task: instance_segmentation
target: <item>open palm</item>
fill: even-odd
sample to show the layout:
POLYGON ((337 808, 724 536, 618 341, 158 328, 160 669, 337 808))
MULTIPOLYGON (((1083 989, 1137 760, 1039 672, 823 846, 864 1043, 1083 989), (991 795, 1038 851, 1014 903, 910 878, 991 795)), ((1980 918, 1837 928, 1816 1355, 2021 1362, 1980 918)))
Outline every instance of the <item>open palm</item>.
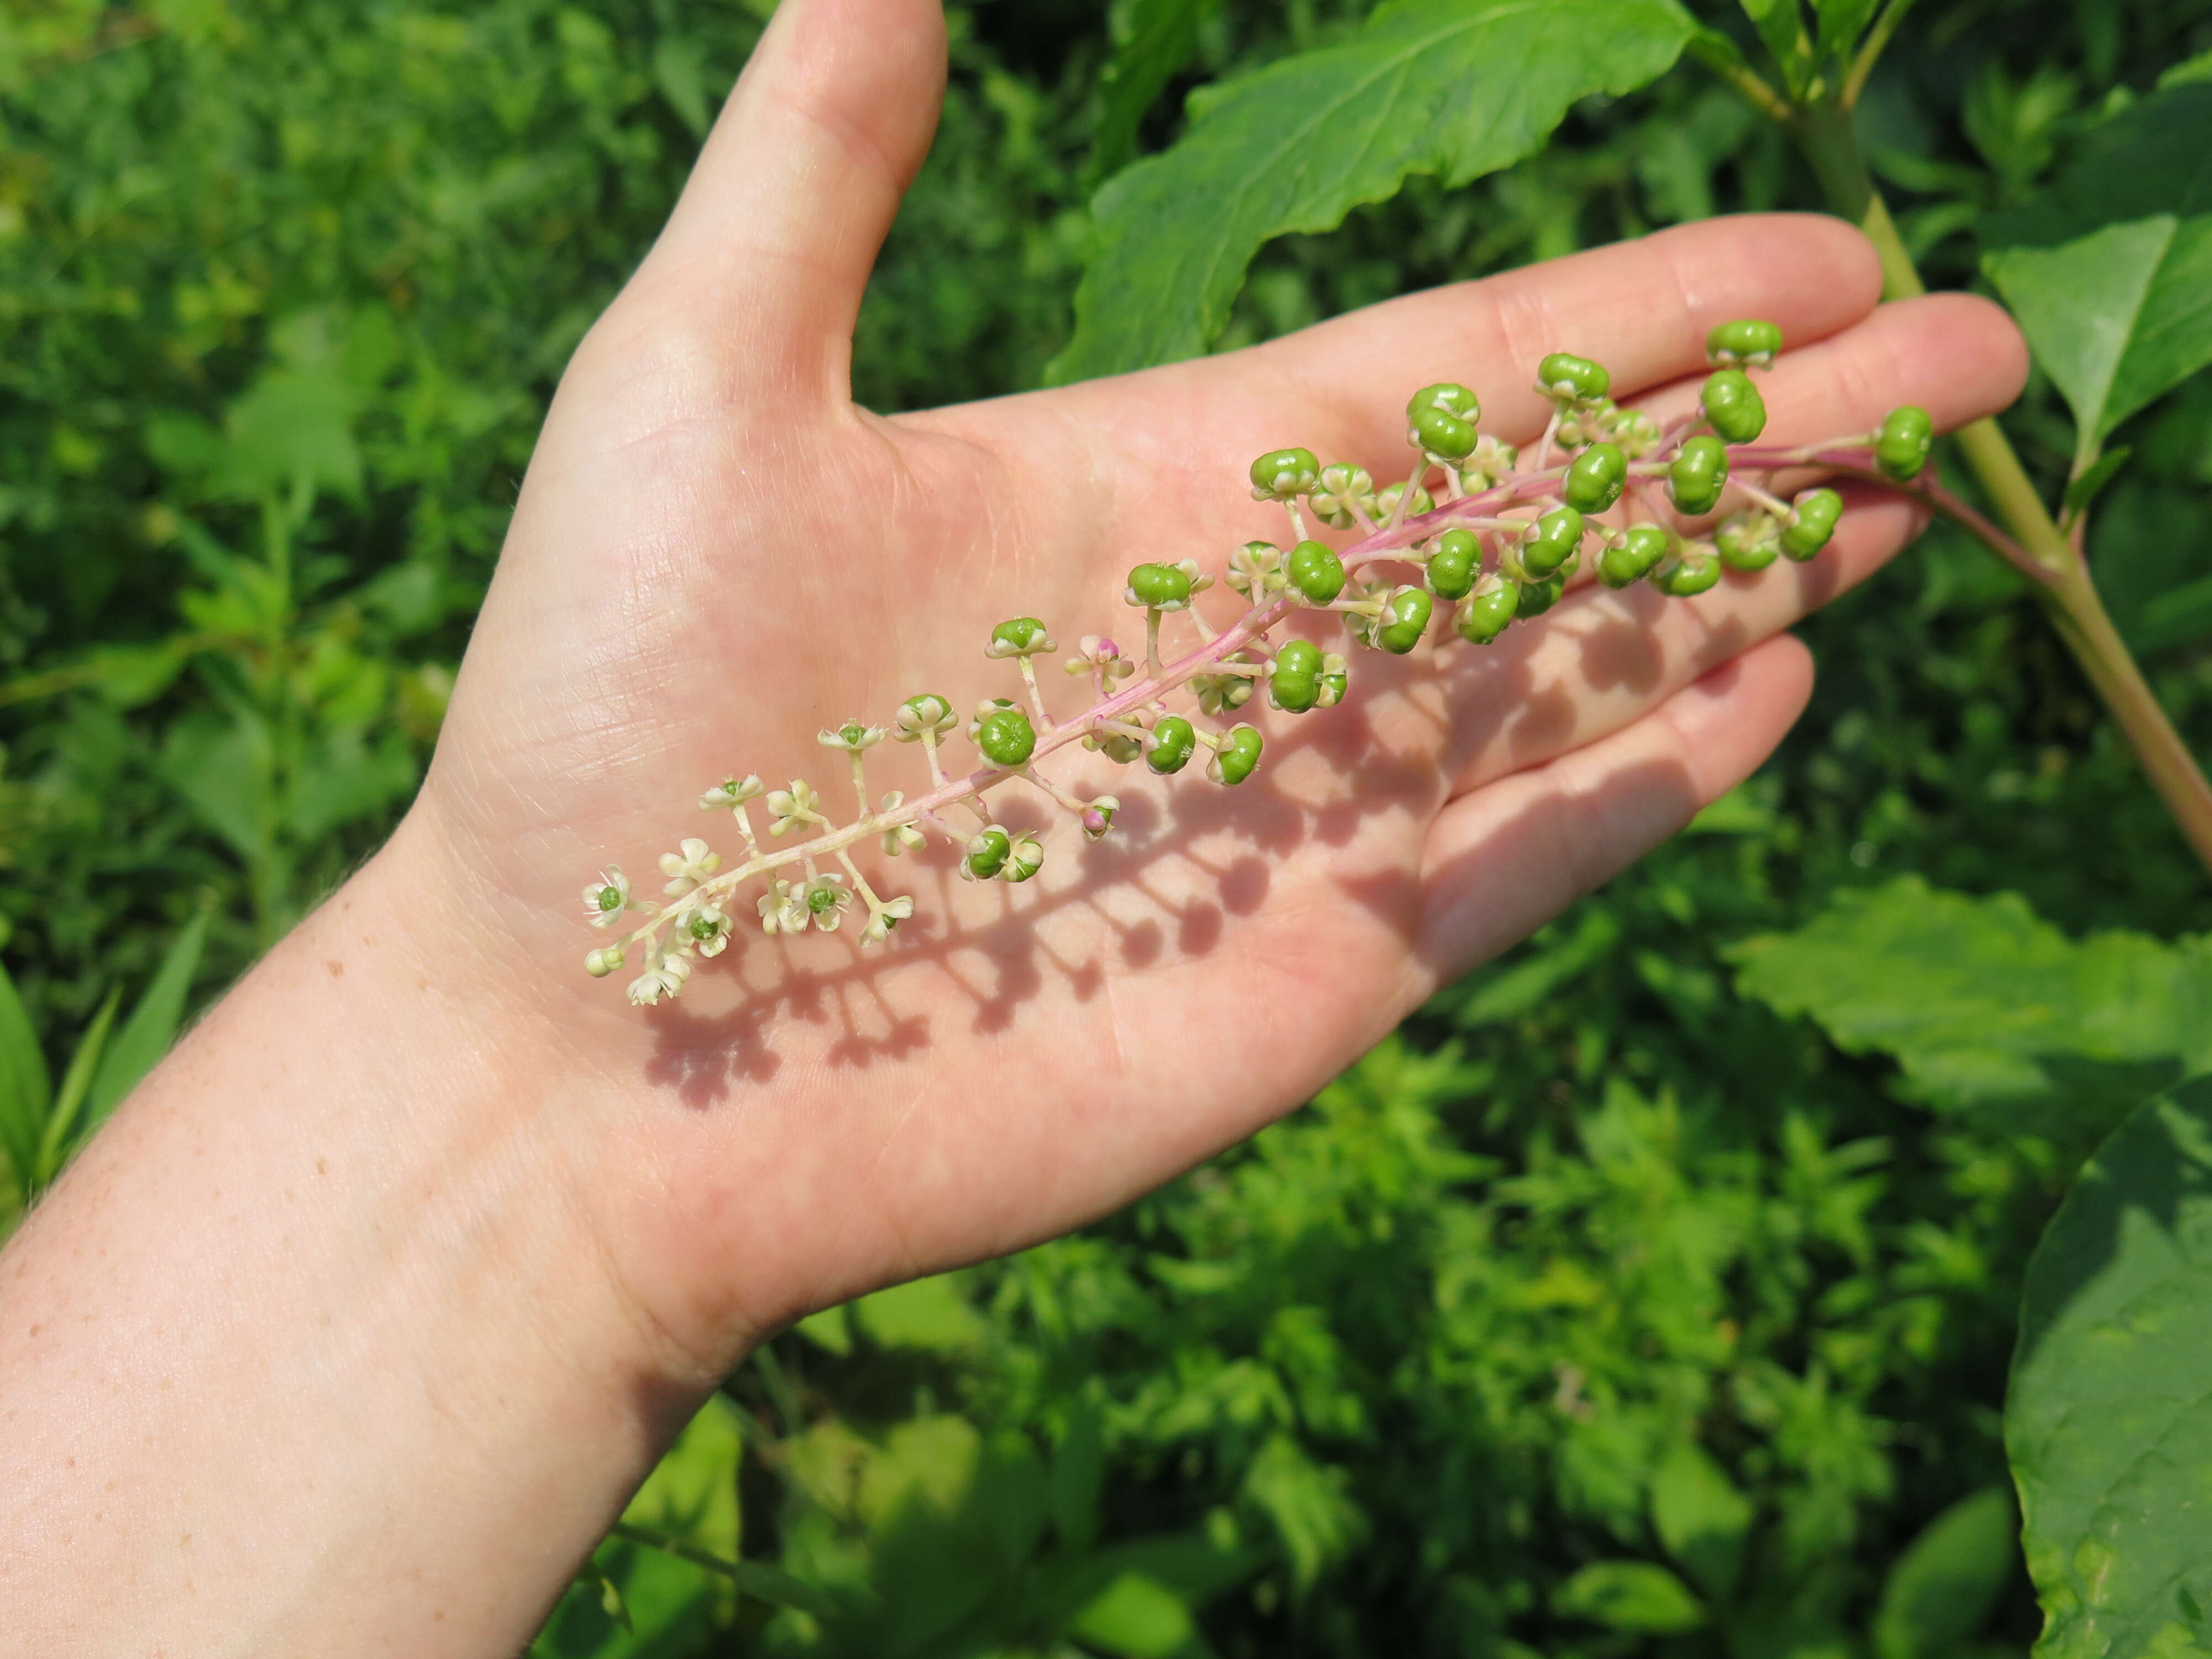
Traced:
MULTIPOLYGON (((769 941, 749 930, 672 1006, 642 1012, 583 975, 576 887, 609 860, 642 877, 681 835, 737 851, 728 819, 692 811, 697 792, 731 772, 813 779, 833 811, 848 810, 844 763, 814 732, 930 690, 961 709, 1018 687, 980 647, 1004 617, 1042 617, 1066 647, 1085 631, 1142 637, 1118 592, 1133 562, 1194 557, 1218 574, 1237 543, 1283 537, 1279 510, 1250 501, 1241 475, 1254 453, 1294 442, 1401 477, 1406 394, 1439 377, 1476 387, 1490 431, 1522 441, 1542 424, 1532 367, 1553 348, 1589 354, 1655 410, 1688 408, 1706 328, 1738 314, 1776 319, 1794 349, 1766 383, 1776 435, 1802 440, 1866 428, 1896 403, 1923 403, 1948 427, 2002 406, 2024 374, 2018 340, 1996 308, 1956 296, 1880 309, 1875 257, 1846 227, 1801 216, 1729 220, 1376 307, 1261 348, 1112 380, 890 419, 851 404, 850 331, 872 259, 933 128, 945 52, 935 0, 787 0, 740 84, 665 234, 576 357, 550 414, 417 817, 452 852, 475 934, 501 963, 485 991, 523 1010, 575 1079, 557 1126, 611 1260, 661 1327, 711 1370, 762 1328, 872 1285, 1024 1244, 1109 1210, 1296 1104, 1444 979, 1508 945, 1668 835, 1759 763, 1803 705, 1811 667, 1783 629, 1886 560, 1917 527, 1911 511, 1871 494, 1815 564, 1736 578, 1690 602, 1587 587, 1485 652, 1442 638, 1405 660, 1359 657, 1346 706, 1301 719, 1255 713, 1269 742, 1261 774, 1236 791, 1064 750, 1046 769, 1079 793, 1117 793, 1124 814, 1099 847, 1063 832, 1027 886, 960 883, 949 851, 862 861, 883 890, 912 893, 917 915, 884 949, 861 953, 853 933, 769 941)), ((919 755, 889 744, 870 754, 875 790, 924 785, 919 755)), ((1009 823, 1049 822, 1049 804, 1010 782, 992 803, 1009 823)), ((1046 689, 1066 714, 1088 699, 1054 670, 1046 689)))

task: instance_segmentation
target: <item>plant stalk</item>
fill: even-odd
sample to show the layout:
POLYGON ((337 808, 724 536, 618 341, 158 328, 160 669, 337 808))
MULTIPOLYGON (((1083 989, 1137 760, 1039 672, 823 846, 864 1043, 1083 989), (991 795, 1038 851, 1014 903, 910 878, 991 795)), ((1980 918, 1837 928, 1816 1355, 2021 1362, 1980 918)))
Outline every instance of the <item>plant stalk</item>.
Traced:
MULTIPOLYGON (((1960 453, 2000 520, 2018 545, 2049 573, 2049 580, 2032 584, 2032 592, 2134 749, 2147 775, 2201 863, 2212 873, 2212 786, 2166 714, 2105 610, 2081 554, 2056 523, 1996 419, 1984 417, 1954 434, 1960 453)), ((1798 111, 1788 124, 1836 214, 1857 225, 1874 244, 1881 261, 1887 299, 1917 297, 1927 290, 1863 160, 1847 107, 1829 104, 1798 111)))

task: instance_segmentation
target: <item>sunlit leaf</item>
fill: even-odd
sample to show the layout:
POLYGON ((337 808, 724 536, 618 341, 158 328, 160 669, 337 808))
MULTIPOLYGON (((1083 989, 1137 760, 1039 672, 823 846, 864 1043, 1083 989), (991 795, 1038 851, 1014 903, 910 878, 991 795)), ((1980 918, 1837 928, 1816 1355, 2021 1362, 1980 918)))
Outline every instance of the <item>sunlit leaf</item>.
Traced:
POLYGON ((2178 1659, 2212 1650, 2212 1510, 2204 1498, 2212 1468, 2212 1083, 2201 1079, 2142 1104, 2097 1152, 2047 1230, 2029 1267, 2006 1417, 2007 1446, 2022 1497, 2027 1562, 2049 1620, 2039 1654, 2119 1659, 2178 1659))
POLYGON ((1390 197, 1410 174, 1435 173, 1454 186, 1520 159, 1539 147, 1576 100, 1597 92, 1625 93, 1671 66, 1695 26, 1674 0, 1405 0, 1381 9, 1352 42, 1286 59, 1193 95, 1189 132, 1172 149, 1136 163, 1107 184, 1093 204, 1099 242, 1077 297, 1077 331, 1050 373, 1065 381, 1200 355, 1221 329, 1253 255, 1273 236, 1331 228, 1354 206, 1390 197))

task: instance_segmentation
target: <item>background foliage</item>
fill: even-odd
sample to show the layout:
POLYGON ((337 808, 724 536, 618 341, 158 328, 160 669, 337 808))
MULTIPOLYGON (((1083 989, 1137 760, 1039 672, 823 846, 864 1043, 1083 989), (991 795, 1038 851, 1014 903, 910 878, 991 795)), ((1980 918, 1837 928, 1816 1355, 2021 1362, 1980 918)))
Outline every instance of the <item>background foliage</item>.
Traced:
MULTIPOLYGON (((610 1540, 538 1642, 541 1654, 871 1653, 1910 1656, 2023 1652, 2038 1623, 2020 1560, 1999 1416, 2028 1249, 2083 1161, 2128 1107, 2203 1062, 2203 878, 2006 571, 1940 535, 1806 628, 1822 668, 1814 709, 1762 776, 1509 959, 1447 993, 1306 1110, 1108 1223, 1007 1261, 880 1294, 779 1337, 695 1422, 629 1518, 737 1576, 629 1536, 610 1540)), ((0 0, 0 918, 19 1001, 0 998, 0 1142, 48 1170, 184 1003, 210 996, 382 834, 412 789, 554 377, 656 227, 763 15, 720 0, 0 0)), ((1190 86, 1351 37, 1364 9, 1334 0, 991 0, 953 8, 954 76, 942 133, 871 289, 857 354, 862 399, 896 409, 1035 385, 1070 337, 1092 189, 1123 161, 1172 140, 1190 86)), ((1817 200, 1787 145, 1719 86, 1686 70, 1632 97, 1583 97, 1550 148, 1462 189, 1424 180, 1329 232, 1272 241, 1227 313, 1231 344, 1395 293, 1721 211, 1817 200)), ((1861 125, 1931 278, 1972 283, 1987 230, 2072 161, 2095 118, 2212 43, 2208 0, 1922 0, 1866 100, 1861 125)), ((2199 376, 2131 416, 2092 547, 2112 609, 2191 738, 2212 741, 2212 577, 2204 568, 2212 390, 2199 376)), ((2008 425, 2053 480, 2072 447, 2058 397, 2039 384, 2008 425)), ((2106 1157, 2201 1165, 2204 1105, 2185 1090, 2160 1120, 2174 1152, 2124 1138, 2106 1157)), ((2192 1261, 2130 1249, 2124 1270, 2185 1285, 2192 1261)), ((2066 1238, 2102 1227, 2094 1181, 2069 1207, 2066 1238)))

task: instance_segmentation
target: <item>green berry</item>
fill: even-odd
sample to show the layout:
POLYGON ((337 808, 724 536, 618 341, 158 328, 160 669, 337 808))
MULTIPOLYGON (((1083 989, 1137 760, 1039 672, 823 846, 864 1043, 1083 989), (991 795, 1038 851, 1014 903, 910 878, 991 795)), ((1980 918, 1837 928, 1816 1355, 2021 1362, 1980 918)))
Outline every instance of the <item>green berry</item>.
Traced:
POLYGON ((1760 366, 1769 365, 1783 346, 1782 332, 1778 325, 1758 319, 1741 319, 1719 324, 1709 332, 1705 343, 1708 361, 1717 367, 1741 363, 1760 366))
POLYGON ((1480 420, 1480 403, 1472 390, 1459 383, 1436 383, 1420 389, 1407 404, 1408 441, 1421 450, 1452 460, 1462 459, 1474 451, 1479 441, 1475 425, 1480 420))
POLYGON ((1708 591, 1720 580, 1723 564, 1714 551, 1700 544, 1690 544, 1672 556, 1651 575, 1652 585, 1670 596, 1686 598, 1708 591))
POLYGON ((1718 526, 1713 540, 1720 560, 1729 568, 1747 572, 1762 569, 1773 562, 1780 550, 1778 526, 1771 515, 1763 510, 1733 514, 1718 526))
POLYGON ((1433 613, 1433 600, 1421 587, 1401 586, 1391 594, 1382 617, 1378 622, 1375 636, 1377 645, 1394 654, 1404 655, 1413 650, 1423 636, 1433 613))
POLYGON ((1609 588, 1622 589, 1645 577, 1667 556, 1673 540, 1667 532, 1656 525, 1644 524, 1631 527, 1601 555, 1597 566, 1599 577, 1609 588))
POLYGON ((1924 409, 1907 404, 1890 412, 1877 432, 1874 447, 1878 467, 1884 475, 1902 483, 1917 477, 1926 464, 1934 434, 1931 417, 1924 409))
POLYGON ((1552 398, 1589 404, 1605 397, 1610 389, 1610 375, 1605 368, 1590 360, 1565 352, 1554 352, 1541 359, 1537 375, 1539 389, 1552 398))
POLYGON ((1181 771, 1193 754, 1197 738, 1191 723, 1179 715, 1163 715, 1153 726, 1154 744, 1146 751, 1146 763, 1154 773, 1165 775, 1181 771))
POLYGON ((1760 435, 1767 417, 1762 397, 1747 374, 1739 369, 1724 368, 1710 374, 1702 390, 1701 404, 1705 416, 1718 434, 1730 443, 1750 443, 1760 435))
POLYGON ((1472 532, 1460 528, 1442 532, 1432 544, 1425 565, 1425 579, 1430 590, 1439 598, 1454 600, 1464 598, 1472 589, 1481 571, 1482 550, 1479 538, 1472 532))
POLYGON ((1688 516, 1698 517, 1711 512, 1718 503, 1729 477, 1727 447, 1721 439, 1707 434, 1687 438, 1668 469, 1668 494, 1677 509, 1688 516))
POLYGON ((1526 618, 1539 615, 1553 607, 1564 594, 1566 577, 1562 574, 1542 579, 1533 579, 1522 581, 1516 614, 1520 618, 1526 618))
POLYGON ((1020 616, 1003 622, 993 629, 986 654, 994 659, 1032 654, 1054 649, 1054 646, 1044 625, 1038 618, 1020 616))
POLYGON ((1345 583, 1345 572, 1340 560, 1334 550, 1321 542, 1308 540, 1296 544, 1288 558, 1288 570, 1291 585, 1312 604, 1327 605, 1341 594, 1345 583))
POLYGON ((1794 499, 1795 520, 1781 534, 1782 550, 1792 559, 1802 562, 1814 557, 1830 540, 1844 507, 1841 496, 1832 489, 1820 488, 1802 492, 1794 499))
POLYGON ((963 866, 964 873, 972 879, 988 879, 1000 873, 1011 852, 1011 839, 1003 827, 994 824, 976 833, 969 842, 963 866))
POLYGON ((1318 707, 1331 708, 1341 702, 1348 690, 1348 672, 1344 658, 1334 653, 1323 654, 1322 670, 1319 677, 1318 707))
POLYGON ((1263 744, 1261 732, 1248 724, 1237 724, 1223 736, 1207 768, 1209 777, 1218 783, 1232 786, 1242 782, 1251 775, 1261 757, 1263 744))
POLYGON ((1011 769, 1026 764, 1035 746, 1035 734, 1028 717, 1018 708, 1009 706, 995 708, 979 721, 975 738, 977 748, 996 766, 1011 769))
POLYGON ((1147 562, 1130 569, 1124 597, 1132 605, 1157 609, 1174 610, 1186 607, 1192 593, 1192 579, 1188 572, 1175 565, 1147 562))
POLYGON ((1623 492, 1627 475, 1627 459, 1620 447, 1609 441, 1592 444, 1570 466, 1564 480, 1563 495, 1567 505, 1586 514, 1602 511, 1613 506, 1623 492))
POLYGON ((1520 584, 1493 576, 1482 590, 1473 593, 1458 609, 1455 624, 1461 637, 1474 644, 1489 644, 1516 618, 1522 592, 1520 584))
POLYGON ((1314 488, 1319 478, 1319 463, 1311 451, 1302 447, 1267 453, 1253 462, 1249 473, 1255 499, 1288 501, 1314 488))
POLYGON ((1409 422, 1426 409, 1436 409, 1471 424, 1479 421, 1480 411, 1479 401, 1473 390, 1461 383, 1441 382, 1426 386, 1415 393, 1407 404, 1409 422))
POLYGON ((1438 407, 1417 408, 1410 416, 1409 437, 1418 448, 1454 460, 1463 459, 1474 449, 1479 436, 1475 425, 1438 407))
POLYGON ((1269 701, 1278 709, 1296 713, 1308 711, 1317 704, 1320 694, 1319 678, 1322 669, 1322 653, 1318 647, 1303 639, 1287 641, 1275 654, 1273 670, 1268 679, 1269 701))
POLYGON ((1577 550, 1585 527, 1582 513, 1571 506, 1562 506, 1541 515, 1524 534, 1519 555, 1522 568, 1534 576, 1543 579, 1559 570, 1577 550))

